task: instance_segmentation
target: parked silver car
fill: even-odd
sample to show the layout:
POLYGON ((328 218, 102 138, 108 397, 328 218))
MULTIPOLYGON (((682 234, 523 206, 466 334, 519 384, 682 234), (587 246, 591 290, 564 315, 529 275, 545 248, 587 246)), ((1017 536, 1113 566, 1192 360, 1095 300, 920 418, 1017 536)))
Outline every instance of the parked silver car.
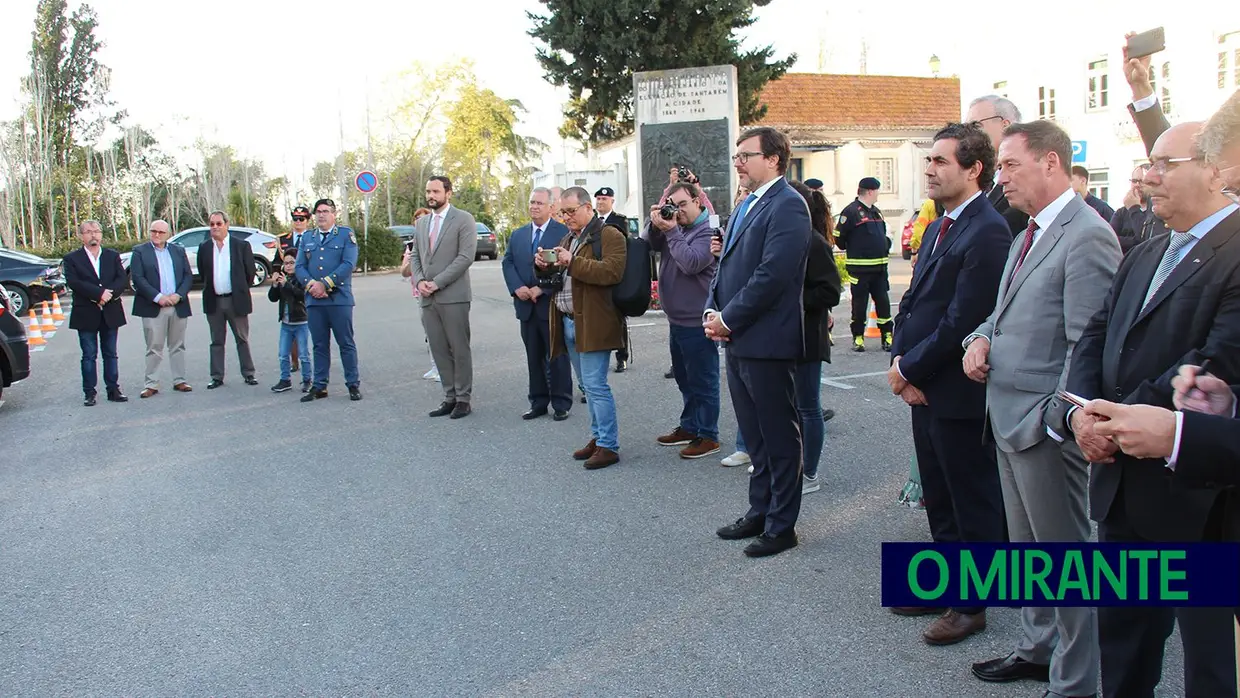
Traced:
MULTIPOLYGON (((229 227, 229 235, 244 240, 250 244, 255 260, 255 271, 254 286, 261 286, 271 273, 279 244, 276 237, 255 228, 245 227, 229 227)), ((168 240, 186 248, 191 269, 196 278, 200 277, 197 260, 198 246, 208 238, 209 227, 195 227, 183 231, 168 240)), ((125 252, 121 256, 122 265, 128 273, 132 253, 125 252)))

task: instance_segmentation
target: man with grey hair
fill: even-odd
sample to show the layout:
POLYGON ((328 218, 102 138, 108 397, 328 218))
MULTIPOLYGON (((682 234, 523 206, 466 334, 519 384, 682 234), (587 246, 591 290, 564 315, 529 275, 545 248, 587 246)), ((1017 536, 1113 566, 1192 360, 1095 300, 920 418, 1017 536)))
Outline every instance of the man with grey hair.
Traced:
POLYGON ((169 224, 161 219, 151 222, 148 241, 135 247, 131 256, 130 275, 135 293, 132 306, 132 315, 141 319, 146 347, 146 371, 144 388, 140 395, 144 400, 159 393, 160 384, 158 374, 164 351, 167 345, 173 378, 173 391, 189 393, 192 389, 186 380, 185 359, 185 335, 188 317, 192 314, 188 297, 193 279, 186 251, 182 246, 168 241, 171 231, 169 224))
POLYGON ((1240 199, 1240 90, 1237 90, 1209 119, 1198 135, 1196 141, 1197 152, 1208 163, 1217 167, 1221 178, 1226 186, 1225 192, 1234 200, 1240 199))
POLYGON ((249 344, 249 317, 253 308, 250 289, 255 276, 255 264, 252 250, 249 244, 229 234, 229 219, 224 211, 214 211, 208 215, 209 237, 199 245, 197 259, 200 274, 203 280, 202 302, 210 333, 209 371, 211 379, 206 389, 213 390, 223 386, 226 329, 231 328, 235 340, 241 373, 246 384, 251 386, 258 385, 249 344))
POLYGON ((102 230, 98 221, 88 220, 79 225, 78 234, 82 247, 65 255, 62 262, 67 286, 72 290, 72 311, 68 327, 78 331, 81 351, 81 373, 85 407, 96 405, 97 383, 97 356, 102 352, 104 381, 109 402, 127 402, 127 398, 120 390, 117 348, 118 329, 127 323, 119 298, 128 282, 118 252, 101 246, 102 230))
MULTIPOLYGON (((964 120, 983 129, 990 138, 993 147, 997 153, 1006 128, 1011 124, 1020 123, 1021 119, 1020 111, 1013 102, 1005 97, 991 94, 976 98, 970 104, 964 120)), ((1013 236, 1023 232, 1027 226, 1029 215, 1010 205, 996 175, 995 183, 986 193, 987 198, 1008 224, 1013 236)))

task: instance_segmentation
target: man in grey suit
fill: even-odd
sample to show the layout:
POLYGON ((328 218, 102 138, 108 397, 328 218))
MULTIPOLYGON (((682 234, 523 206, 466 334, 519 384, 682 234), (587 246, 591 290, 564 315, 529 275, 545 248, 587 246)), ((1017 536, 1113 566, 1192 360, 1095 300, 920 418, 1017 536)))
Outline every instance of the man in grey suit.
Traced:
MULTIPOLYGON (((1048 429, 1047 416, 1057 407, 1056 392, 1066 387, 1074 349, 1091 317, 1101 309, 1121 259, 1120 245, 1108 224, 1087 207, 1070 187, 1070 137, 1053 122, 1041 120, 1007 127, 999 152, 999 181, 1010 204, 1031 216, 1026 231, 1013 242, 1001 282, 995 311, 965 341, 964 369, 969 378, 987 384, 988 426, 997 443, 999 471, 1011 542, 1085 542, 1091 532, 1087 511, 1088 466, 1078 447, 1048 429)), ((1030 678, 1050 681, 1049 696, 1075 697, 1095 695, 1098 678, 1097 616, 1094 608, 1026 608, 1022 610, 1022 636, 1012 654, 972 665, 973 673, 982 680, 999 682, 1030 678)))
POLYGON ((132 315, 141 318, 146 346, 145 386, 139 397, 146 399, 159 393, 160 383, 157 374, 167 345, 173 377, 173 391, 189 393, 192 389, 185 377, 184 341, 188 317, 192 314, 188 297, 193 279, 186 251, 181 245, 167 242, 172 230, 165 220, 152 221, 149 232, 150 241, 136 246, 131 254, 130 275, 135 294, 132 307, 132 315))
POLYGON ((477 239, 476 222, 471 214, 451 206, 452 184, 447 176, 434 176, 427 183, 425 193, 428 207, 433 212, 419 219, 415 225, 414 243, 410 256, 412 275, 420 296, 423 328, 429 341, 434 361, 439 370, 444 391, 444 402, 429 415, 435 417, 450 415, 454 420, 471 414, 472 368, 469 315, 472 298, 469 269, 475 258, 477 239))

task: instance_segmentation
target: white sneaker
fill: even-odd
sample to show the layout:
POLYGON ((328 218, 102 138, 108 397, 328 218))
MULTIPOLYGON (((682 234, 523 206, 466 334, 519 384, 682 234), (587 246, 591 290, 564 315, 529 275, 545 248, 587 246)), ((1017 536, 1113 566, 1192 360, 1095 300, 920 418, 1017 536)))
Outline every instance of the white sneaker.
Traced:
POLYGON ((747 471, 750 475, 754 473, 754 467, 752 464, 748 466, 747 471))
POLYGON ((741 451, 737 451, 721 460, 721 464, 726 467, 735 467, 748 464, 752 461, 747 453, 741 451))
POLYGON ((821 485, 818 476, 811 477, 807 476, 803 476, 802 495, 818 491, 821 485))
POLYGON ((425 380, 439 380, 439 374, 436 367, 433 367, 425 373, 422 378, 425 380))

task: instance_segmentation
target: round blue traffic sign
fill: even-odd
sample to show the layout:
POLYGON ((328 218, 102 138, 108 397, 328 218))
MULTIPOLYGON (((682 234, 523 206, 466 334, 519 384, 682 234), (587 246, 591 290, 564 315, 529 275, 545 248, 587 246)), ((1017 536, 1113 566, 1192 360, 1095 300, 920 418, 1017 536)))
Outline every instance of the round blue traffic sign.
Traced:
POLYGON ((367 194, 372 193, 377 187, 378 182, 377 175, 373 172, 367 170, 363 170, 357 174, 355 181, 355 185, 360 192, 367 194))

